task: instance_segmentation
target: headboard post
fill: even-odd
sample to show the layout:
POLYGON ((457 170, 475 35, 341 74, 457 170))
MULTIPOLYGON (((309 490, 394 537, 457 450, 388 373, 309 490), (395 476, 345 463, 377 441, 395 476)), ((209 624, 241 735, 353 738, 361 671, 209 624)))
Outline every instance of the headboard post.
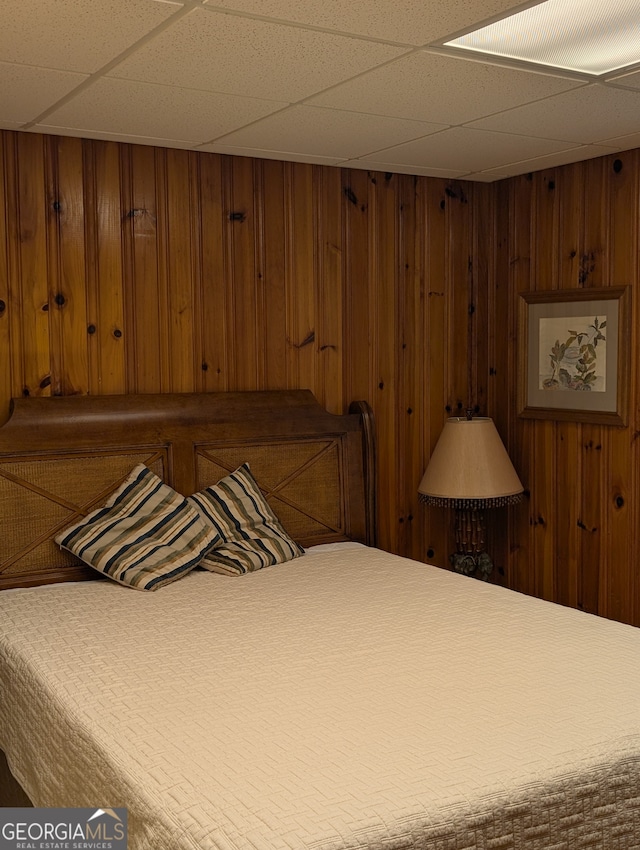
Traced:
POLYGON ((368 402, 361 400, 351 402, 349 409, 350 414, 359 415, 361 419, 362 434, 363 464, 366 506, 367 528, 367 544, 371 546, 377 546, 377 508, 376 495, 377 491, 376 468, 376 446, 375 423, 373 411, 368 402))

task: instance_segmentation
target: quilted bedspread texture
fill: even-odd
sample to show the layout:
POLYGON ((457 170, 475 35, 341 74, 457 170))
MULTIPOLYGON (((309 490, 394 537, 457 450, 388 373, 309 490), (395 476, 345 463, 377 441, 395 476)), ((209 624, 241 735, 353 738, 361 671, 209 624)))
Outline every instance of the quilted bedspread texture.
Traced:
POLYGON ((426 850, 629 850, 640 847, 640 630, 531 598, 356 544, 315 548, 295 561, 236 578, 197 571, 154 593, 140 593, 101 580, 0 593, 0 741, 14 773, 37 806, 127 807, 131 850, 398 850, 417 847, 426 850))

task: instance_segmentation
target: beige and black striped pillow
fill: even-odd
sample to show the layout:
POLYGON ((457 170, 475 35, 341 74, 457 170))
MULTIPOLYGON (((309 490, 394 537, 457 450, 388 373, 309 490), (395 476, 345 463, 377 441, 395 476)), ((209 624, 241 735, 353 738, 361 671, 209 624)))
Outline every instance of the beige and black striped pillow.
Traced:
POLYGON ((230 575, 239 575, 258 570, 271 565, 284 563, 303 554, 304 550, 287 533, 263 496, 250 471, 248 464, 244 464, 234 472, 213 485, 189 497, 188 501, 195 505, 205 519, 220 537, 222 542, 217 545, 204 557, 199 566, 214 572, 230 575))
POLYGON ((154 590, 179 578, 195 567, 217 539, 216 531, 203 520, 198 511, 181 495, 167 485, 144 465, 138 464, 125 481, 109 498, 104 506, 94 511, 56 536, 56 542, 98 571, 120 583, 140 590, 154 590))

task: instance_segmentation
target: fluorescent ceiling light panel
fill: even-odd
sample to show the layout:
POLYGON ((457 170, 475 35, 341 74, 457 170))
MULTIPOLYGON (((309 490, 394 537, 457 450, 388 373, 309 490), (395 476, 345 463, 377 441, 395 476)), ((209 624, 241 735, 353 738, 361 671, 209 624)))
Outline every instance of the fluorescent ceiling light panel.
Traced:
POLYGON ((448 42, 448 46, 595 75, 602 75, 640 62, 640 0, 547 0, 539 4, 448 42))

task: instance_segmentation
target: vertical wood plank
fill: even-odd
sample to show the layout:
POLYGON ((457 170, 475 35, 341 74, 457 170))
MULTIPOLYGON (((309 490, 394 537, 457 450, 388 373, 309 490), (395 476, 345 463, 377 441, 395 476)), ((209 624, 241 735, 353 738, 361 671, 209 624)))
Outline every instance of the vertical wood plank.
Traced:
MULTIPOLYGON (((510 400, 517 397, 517 370, 511 353, 518 344, 514 320, 517 309, 515 287, 510 286, 509 237, 509 221, 510 197, 504 182, 494 187, 476 187, 474 195, 474 248, 478 278, 478 310, 473 314, 477 329, 478 361, 478 402, 493 419, 515 467, 518 463, 513 450, 516 429, 515 414, 510 400)), ((512 549, 519 545, 519 530, 515 522, 516 513, 526 511, 526 505, 521 505, 503 510, 488 523, 488 551, 494 560, 495 570, 491 580, 509 587, 512 582, 512 549), (507 534, 500 533, 506 521, 507 534)))
POLYGON ((13 212, 9 205, 9 194, 7 180, 7 148, 11 148, 11 137, 4 131, 0 131, 0 424, 4 423, 9 414, 10 402, 12 391, 12 349, 10 329, 10 317, 11 313, 9 283, 10 274, 9 265, 9 222, 13 212))
POLYGON ((317 318, 318 358, 317 397, 329 412, 339 414, 344 412, 343 366, 344 350, 344 313, 343 306, 345 283, 343 276, 343 229, 340 169, 335 168, 315 168, 314 177, 316 182, 318 255, 317 262, 318 314, 317 318))
POLYGON ((448 399, 450 415, 456 416, 463 415, 469 406, 474 407, 476 401, 470 397, 470 363, 471 325, 469 312, 472 289, 472 263, 470 253, 470 209, 467 186, 448 184, 445 190, 448 233, 447 246, 447 277, 449 293, 450 307, 448 314, 449 322, 447 343, 450 350, 448 399))
POLYGON ((205 154, 200 157, 200 236, 199 240, 201 276, 200 280, 201 326, 199 337, 201 341, 201 351, 198 365, 203 376, 202 390, 207 391, 226 391, 229 386, 228 336, 229 329, 226 318, 229 313, 227 281, 228 275, 228 254, 225 244, 224 172, 227 168, 227 158, 214 154, 205 154))
POLYGON ((230 189, 229 206, 227 211, 230 254, 230 285, 228 305, 231 311, 227 316, 229 331, 228 341, 232 360, 230 364, 230 389, 243 390, 257 389, 259 364, 258 350, 256 268, 255 255, 254 169, 253 162, 247 158, 232 157, 228 162, 230 169, 230 189))
MULTIPOLYGON (((346 226, 344 278, 348 281, 345 303, 344 373, 345 409, 352 399, 370 399, 370 375, 369 362, 371 341, 369 324, 370 310, 369 277, 370 246, 368 198, 368 180, 366 172, 343 169, 341 174, 342 182, 342 213, 346 226)), ((374 399, 374 413, 377 406, 374 399)))
POLYGON ((579 528, 581 500, 580 488, 575 486, 581 477, 581 428, 579 424, 563 422, 558 422, 556 430, 554 452, 557 458, 556 464, 557 476, 555 484, 555 504, 552 509, 555 515, 555 524, 557 528, 555 550, 556 567, 555 572, 555 589, 551 598, 562 604, 576 607, 578 600, 578 579, 580 548, 579 528))
POLYGON ((604 507, 602 498, 603 478, 603 441, 602 426, 592 425, 583 425, 581 447, 582 451, 580 489, 580 514, 579 518, 580 540, 578 580, 576 606, 589 613, 598 614, 602 586, 601 573, 603 566, 602 544, 603 540, 604 507))
MULTIPOLYGON (((496 419, 498 408, 489 402, 489 381, 490 363, 496 362, 496 348, 504 344, 508 337, 503 333, 498 333, 493 320, 493 313, 496 309, 496 293, 490 283, 495 273, 495 260, 494 253, 496 249, 495 210, 493 202, 494 189, 488 183, 469 187, 471 210, 471 240, 470 325, 470 397, 477 407, 478 412, 496 419)), ((498 412, 504 412, 504 402, 498 412)))
POLYGON ((266 262, 265 227, 265 208, 266 204, 265 189, 265 161, 257 160, 254 164, 254 200, 253 207, 255 219, 254 228, 254 260, 256 299, 256 386, 261 389, 267 388, 268 333, 266 328, 268 307, 266 301, 266 295, 264 273, 266 262))
POLYGON ((84 166, 81 139, 47 136, 46 157, 48 180, 48 248, 49 310, 51 337, 52 392, 56 395, 87 393, 89 382, 86 336, 87 318, 85 271, 85 253, 84 166))
POLYGON ((159 391, 166 392, 171 391, 174 370, 172 360, 172 311, 171 307, 172 271, 172 236, 170 224, 170 184, 171 180, 170 169, 171 151, 163 148, 153 150, 156 223, 155 231, 156 269, 157 274, 155 283, 150 279, 149 284, 154 287, 153 298, 156 304, 158 314, 159 336, 156 356, 158 365, 159 381, 159 391))
MULTIPOLYGON (((450 305, 448 295, 447 259, 447 242, 446 181, 436 179, 427 181, 425 189, 425 289, 426 293, 423 362, 424 375, 428 376, 425 389, 425 398, 427 405, 425 416, 425 469, 442 431, 447 415, 449 381, 448 377, 450 354, 446 329, 449 325, 450 305)), ((421 506, 426 519, 426 560, 441 567, 447 567, 452 549, 451 513, 441 508, 421 506)))
MULTIPOLYGON (((534 463, 535 481, 534 540, 533 555, 536 572, 535 581, 535 594, 552 601, 556 591, 557 563, 557 542, 558 530, 556 512, 556 491, 558 476, 556 465, 556 423, 551 420, 534 422, 534 463)), ((559 229, 558 224, 559 208, 555 168, 534 174, 534 225, 532 233, 533 253, 532 275, 535 289, 539 291, 557 290, 559 265, 558 244, 559 229)))
MULTIPOLYGON (((510 245, 508 236, 509 194, 492 192, 487 198, 483 187, 478 187, 479 203, 476 208, 482 220, 489 223, 479 233, 478 251, 482 254, 488 251, 484 284, 489 291, 486 309, 486 325, 490 351, 485 365, 487 390, 487 412, 493 417, 510 459, 526 490, 526 477, 516 454, 518 416, 512 400, 517 398, 518 382, 518 347, 521 343, 518 334, 518 285, 512 287, 510 277, 510 245)), ((522 546, 526 551, 528 531, 528 500, 525 495, 517 505, 497 510, 492 518, 491 550, 494 554, 495 571, 493 581, 508 587, 513 586, 513 564, 520 554, 522 546)), ((525 262, 522 267, 528 276, 529 263, 525 262)), ((478 328, 484 327, 480 319, 478 328)), ((482 340, 482 331, 477 338, 482 340)))
MULTIPOLYGON (((9 388, 9 398, 20 396, 29 390, 25 387, 24 367, 25 353, 24 349, 22 325, 23 307, 22 289, 20 284, 21 274, 19 191, 19 150, 17 134, 3 131, 3 160, 6 220, 7 295, 6 314, 11 348, 9 361, 10 373, 8 380, 9 388)), ((7 401, 7 415, 10 408, 7 401)), ((48 301, 45 308, 48 312, 48 301)))
POLYGON ((122 236, 122 205, 120 181, 120 149, 114 142, 85 142, 85 222, 87 249, 87 332, 89 370, 89 393, 94 394, 106 394, 125 393, 127 389, 127 370, 123 337, 124 319, 124 290, 122 236))
POLYGON ((555 171, 556 193, 560 196, 558 234, 559 267, 558 272, 558 288, 566 289, 584 285, 586 281, 581 274, 581 261, 583 253, 583 220, 582 211, 584 207, 585 177, 582 163, 576 163, 555 171))
POLYGON ((201 166, 203 159, 198 153, 191 151, 188 156, 188 165, 190 208, 189 224, 190 228, 190 263, 192 272, 190 284, 191 308, 190 326, 191 342, 191 366, 190 385, 194 391, 203 392, 205 388, 205 371, 202 367, 203 335, 202 317, 203 311, 202 264, 202 249, 201 244, 202 230, 201 226, 202 216, 200 187, 201 181, 201 166))
POLYGON ((287 386, 315 390, 318 341, 316 329, 315 242, 313 235, 314 209, 313 190, 313 167, 302 163, 289 163, 285 171, 289 189, 287 204, 286 232, 288 261, 286 271, 287 321, 287 386))
POLYGON ((156 202, 156 174, 154 148, 126 146, 122 152, 122 194, 124 202, 123 217, 125 269, 124 286, 126 327, 123 332, 127 351, 127 384, 130 392, 159 392, 163 386, 161 347, 166 348, 166 328, 161 325, 161 294, 159 290, 158 251, 157 235, 158 213, 156 202))
POLYGON ((404 496, 407 473, 403 434, 409 408, 406 389, 399 373, 403 370, 402 362, 407 354, 403 330, 404 322, 404 275, 401 271, 399 254, 400 230, 403 226, 401 206, 403 177, 396 175, 386 180, 384 175, 370 174, 368 188, 369 203, 372 214, 370 218, 370 243, 376 246, 370 267, 370 286, 372 315, 371 342, 375 341, 372 354, 371 378, 375 384, 376 416, 380 449, 379 453, 378 476, 380 492, 394 494, 379 506, 378 536, 388 550, 397 551, 407 545, 406 526, 408 522, 404 496))
POLYGON ((44 140, 40 135, 22 134, 17 140, 17 240, 15 262, 12 270, 16 273, 15 316, 20 326, 21 366, 19 371, 22 384, 21 392, 25 395, 50 395, 52 378, 51 371, 50 331, 49 274, 47 247, 47 200, 44 140))
MULTIPOLYGON (((512 449, 515 465, 525 489, 525 503, 511 513, 515 516, 513 554, 510 566, 509 587, 534 595, 536 587, 535 542, 540 516, 536 506, 537 484, 535 477, 535 465, 531 449, 534 443, 535 423, 530 420, 519 419, 515 427, 515 444, 512 449)), ((504 209, 510 210, 508 220, 502 219, 508 239, 508 250, 504 258, 508 264, 502 268, 517 305, 510 327, 516 329, 516 345, 511 349, 513 358, 519 346, 524 344, 517 334, 517 325, 519 310, 519 295, 532 289, 534 268, 532 238, 534 227, 534 205, 535 189, 532 174, 513 179, 502 188, 506 196, 504 209)), ((511 385, 512 390, 517 387, 515 380, 511 385)))
POLYGON ((424 202, 422 191, 424 180, 403 175, 399 181, 398 283, 398 351, 400 358, 398 380, 399 396, 397 408, 397 426, 399 430, 398 455, 402 460, 400 465, 401 473, 396 484, 399 515, 404 521, 398 530, 399 534, 398 548, 412 557, 422 561, 425 557, 425 544, 420 517, 422 507, 419 502, 418 489, 426 463, 423 449, 425 425, 424 394, 425 379, 421 354, 424 343, 423 333, 424 321, 424 230, 420 225, 424 202))
POLYGON ((168 388, 173 392, 192 392, 195 388, 195 368, 196 338, 195 324, 197 281, 197 247, 193 245, 193 233, 191 223, 195 201, 190 190, 192 186, 191 161, 189 152, 170 150, 166 151, 166 248, 168 335, 168 388))
MULTIPOLYGON (((633 469, 632 434, 629 428, 610 428, 608 432, 609 490, 605 498, 609 499, 607 569, 607 584, 606 615, 625 622, 632 622, 634 593, 634 553, 632 523, 634 516, 632 500, 632 489, 637 480, 637 474, 633 469)), ((636 281, 636 295, 638 295, 638 177, 638 151, 629 151, 609 158, 610 175, 610 210, 609 214, 610 232, 610 285, 620 285, 636 281)), ((638 374, 637 357, 632 357, 630 367, 630 411, 637 411, 637 386, 638 374)), ((632 322, 630 346, 632 352, 637 350, 637 322, 632 322)), ((635 319, 640 315, 636 306, 635 319)))

